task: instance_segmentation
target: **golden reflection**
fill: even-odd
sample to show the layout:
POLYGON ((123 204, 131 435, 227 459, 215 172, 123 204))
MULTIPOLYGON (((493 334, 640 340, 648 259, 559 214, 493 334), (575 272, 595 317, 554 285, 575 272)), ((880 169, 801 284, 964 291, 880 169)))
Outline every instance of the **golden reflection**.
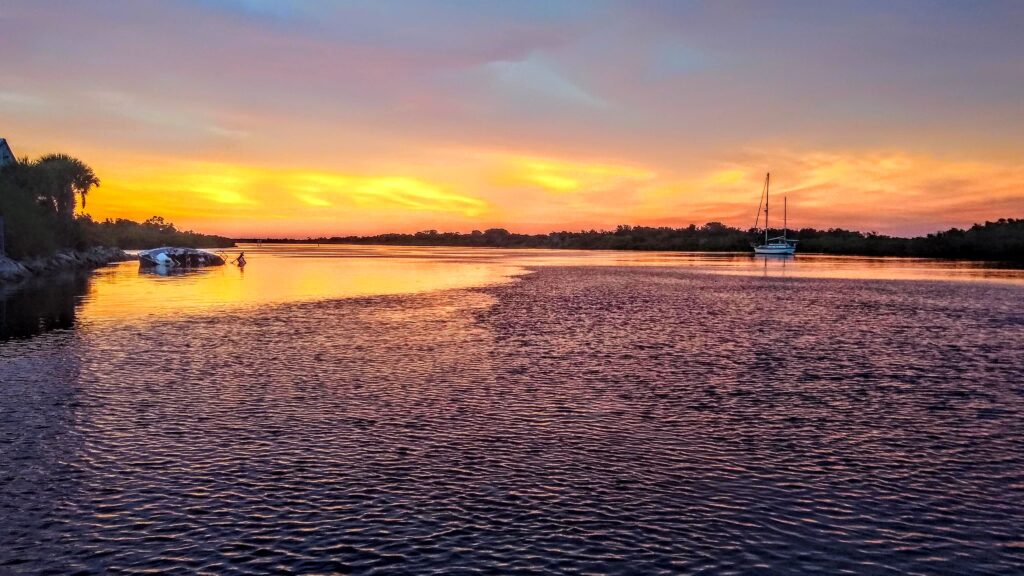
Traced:
POLYGON ((204 269, 179 275, 161 276, 140 271, 137 262, 127 262, 100 270, 93 278, 90 292, 84 299, 80 317, 90 320, 175 317, 218 310, 330 299, 417 293, 449 289, 476 287, 506 282, 533 267, 560 266, 656 266, 676 269, 682 273, 709 273, 757 277, 782 278, 836 278, 870 280, 906 280, 979 281, 1024 284, 1024 270, 991 268, 980 262, 895 258, 841 257, 803 254, 788 258, 758 258, 746 253, 702 253, 530 250, 508 250, 467 248, 325 245, 243 245, 227 252, 231 256, 244 249, 249 263, 243 271, 233 265, 204 269))
POLYGON ((103 269, 96 274, 91 290, 83 302, 82 315, 84 319, 116 319, 172 317, 221 309, 329 299, 413 293, 496 284, 522 272, 514 265, 496 262, 463 262, 403 257, 404 249, 384 250, 377 256, 369 256, 366 250, 354 249, 340 252, 327 247, 319 251, 315 246, 271 248, 243 247, 249 264, 243 269, 229 265, 164 276, 140 270, 137 262, 127 262, 103 269))

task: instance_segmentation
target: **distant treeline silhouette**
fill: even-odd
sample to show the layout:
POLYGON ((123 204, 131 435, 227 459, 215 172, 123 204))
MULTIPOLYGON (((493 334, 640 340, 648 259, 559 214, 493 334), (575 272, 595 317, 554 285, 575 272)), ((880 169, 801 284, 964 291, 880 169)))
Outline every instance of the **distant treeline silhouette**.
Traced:
MULTIPOLYGON (((493 247, 500 248, 604 249, 611 250, 705 251, 750 251, 752 242, 762 237, 763 231, 737 229, 718 222, 713 222, 700 226, 692 225, 682 228, 619 225, 614 231, 565 231, 546 234, 516 234, 503 229, 476 230, 469 233, 443 232, 431 230, 409 234, 390 234, 304 239, 261 239, 268 242, 307 242, 374 245, 493 247)), ((847 255, 927 257, 1024 261, 1024 219, 1000 219, 964 229, 954 229, 912 238, 904 238, 839 229, 820 230, 809 228, 789 232, 789 237, 799 240, 799 252, 847 255)), ((782 230, 772 230, 771 236, 781 234, 782 230)))
POLYGON ((144 249, 165 246, 200 248, 223 248, 235 246, 234 241, 226 237, 179 230, 171 223, 158 216, 152 217, 141 223, 125 219, 108 219, 97 223, 87 216, 78 218, 89 245, 113 246, 124 249, 144 249))
POLYGON ((87 215, 75 215, 78 200, 84 209, 89 190, 100 185, 100 180, 89 166, 77 159, 63 154, 50 154, 33 161, 28 158, 0 167, 0 213, 5 225, 5 246, 7 254, 15 258, 49 255, 59 249, 82 249, 94 246, 108 246, 126 249, 138 249, 169 245, 196 247, 226 247, 234 245, 229 238, 180 231, 158 216, 141 223, 120 219, 97 222, 87 215))

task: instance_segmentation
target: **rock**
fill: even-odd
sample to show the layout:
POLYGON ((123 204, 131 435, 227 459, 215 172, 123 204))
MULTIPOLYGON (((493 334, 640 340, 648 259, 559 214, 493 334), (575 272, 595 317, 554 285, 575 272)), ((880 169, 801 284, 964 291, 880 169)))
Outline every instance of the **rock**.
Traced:
POLYGON ((54 272, 77 269, 89 269, 104 266, 111 263, 130 260, 135 258, 117 248, 105 247, 95 247, 82 251, 62 250, 48 257, 37 257, 21 261, 14 260, 6 256, 0 255, 0 284, 12 284, 26 279, 31 276, 39 276, 54 272))
POLYGON ((5 256, 0 255, 0 282, 11 282, 23 279, 32 273, 21 263, 5 256))

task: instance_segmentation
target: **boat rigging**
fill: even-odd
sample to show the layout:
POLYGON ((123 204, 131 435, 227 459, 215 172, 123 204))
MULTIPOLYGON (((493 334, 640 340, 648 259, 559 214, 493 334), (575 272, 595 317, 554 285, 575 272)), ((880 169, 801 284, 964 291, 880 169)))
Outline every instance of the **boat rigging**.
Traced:
MULTIPOLYGON (((770 173, 766 173, 762 196, 765 217, 764 234, 764 242, 760 244, 752 243, 755 254, 764 255, 795 255, 797 240, 787 239, 788 217, 788 203, 784 195, 784 228, 781 236, 769 237, 769 205, 770 173)), ((760 204, 755 222, 754 229, 758 228, 761 209, 760 204)))

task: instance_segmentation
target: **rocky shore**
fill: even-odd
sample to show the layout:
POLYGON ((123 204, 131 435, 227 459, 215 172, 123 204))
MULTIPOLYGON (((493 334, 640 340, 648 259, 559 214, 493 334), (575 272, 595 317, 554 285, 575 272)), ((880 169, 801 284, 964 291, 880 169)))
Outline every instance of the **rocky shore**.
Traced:
POLYGON ((0 255, 0 284, 13 284, 32 277, 48 275, 57 272, 78 269, 91 269, 101 267, 111 263, 130 260, 135 258, 118 248, 104 247, 97 247, 85 250, 61 250, 48 257, 40 257, 24 260, 16 260, 0 255))

